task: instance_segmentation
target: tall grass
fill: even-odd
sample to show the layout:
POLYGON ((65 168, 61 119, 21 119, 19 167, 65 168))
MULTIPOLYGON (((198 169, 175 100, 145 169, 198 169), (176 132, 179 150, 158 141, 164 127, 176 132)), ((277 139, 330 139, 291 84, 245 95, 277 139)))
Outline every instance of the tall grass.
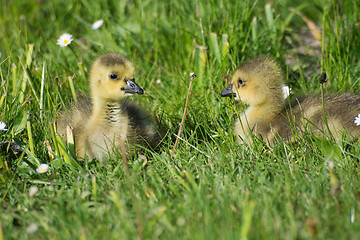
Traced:
POLYGON ((359 207, 359 164, 360 148, 358 142, 341 145, 302 132, 294 144, 280 141, 270 148, 259 139, 254 146, 238 145, 231 130, 238 107, 232 99, 220 99, 220 92, 227 84, 232 71, 244 60, 257 55, 271 55, 280 61, 287 76, 286 81, 296 93, 320 92, 317 76, 324 70, 330 77, 324 92, 347 91, 359 93, 359 37, 360 8, 356 1, 291 1, 283 0, 268 4, 263 1, 239 1, 221 0, 199 1, 57 1, 1 1, 0 16, 0 120, 7 124, 8 131, 0 131, 0 141, 17 141, 27 153, 18 158, 11 155, 0 155, 0 239, 139 239, 310 239, 358 239, 360 234, 359 207), (169 127, 169 135, 161 152, 145 151, 143 156, 136 155, 129 159, 129 175, 124 172, 121 156, 114 154, 107 163, 96 162, 78 163, 71 149, 56 136, 53 123, 59 112, 68 108, 76 97, 81 97, 89 92, 87 81, 89 67, 96 56, 107 52, 115 52, 128 56, 135 64, 136 80, 145 90, 145 96, 135 96, 130 99, 144 106, 151 112, 155 111, 163 125, 169 127), (193 81, 184 126, 173 157, 169 160, 174 141, 181 121, 188 89, 190 71, 198 75, 193 81), (57 38, 64 32, 72 33, 74 40, 68 47, 60 48, 56 43, 57 38), (46 174, 38 174, 35 170, 40 163, 49 163, 50 169, 46 174), (309 29, 309 24, 314 24, 321 35, 320 42, 309 29), (104 19, 104 25, 95 31, 91 29, 92 22, 104 19), (30 186, 37 186, 37 192, 29 195, 30 186))

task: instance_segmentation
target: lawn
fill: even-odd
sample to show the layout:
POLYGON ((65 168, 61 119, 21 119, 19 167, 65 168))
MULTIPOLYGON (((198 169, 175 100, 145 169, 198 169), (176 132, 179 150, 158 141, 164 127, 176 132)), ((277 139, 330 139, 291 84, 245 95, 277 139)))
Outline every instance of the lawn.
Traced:
POLYGON ((14 1, 0 0, 0 121, 6 123, 6 130, 0 132, 0 142, 15 141, 24 148, 24 154, 17 156, 10 154, 0 154, 0 239, 265 239, 360 239, 360 141, 338 143, 301 132, 293 143, 279 141, 269 147, 259 138, 251 145, 239 145, 232 130, 240 104, 229 98, 221 98, 220 93, 227 85, 232 72, 245 60, 260 55, 267 55, 276 59, 281 65, 292 93, 290 97, 321 92, 321 86, 317 80, 321 72, 327 72, 328 79, 324 86, 325 93, 342 92, 360 93, 360 33, 360 4, 354 0, 334 1, 309 0, 251 1, 210 0, 168 1, 155 0, 59 1, 14 1), (132 96, 128 99, 143 106, 150 112, 154 112, 168 133, 160 151, 144 150, 127 158, 130 171, 124 171, 122 157, 117 154, 110 156, 108 162, 80 162, 71 154, 71 150, 60 148, 61 140, 54 135, 54 124, 60 112, 69 108, 76 99, 89 95, 88 78, 91 63, 97 56, 110 52, 125 55, 134 62, 136 82, 146 91, 144 96, 132 96), (192 71, 197 75, 192 84, 185 120, 176 147, 174 147, 183 114, 192 71), (57 39, 64 33, 72 34, 73 40, 67 47, 57 46, 57 39), (50 165, 46 173, 37 173, 36 168, 41 162, 50 165), (92 30, 93 23, 101 18, 104 22, 100 28, 92 30))

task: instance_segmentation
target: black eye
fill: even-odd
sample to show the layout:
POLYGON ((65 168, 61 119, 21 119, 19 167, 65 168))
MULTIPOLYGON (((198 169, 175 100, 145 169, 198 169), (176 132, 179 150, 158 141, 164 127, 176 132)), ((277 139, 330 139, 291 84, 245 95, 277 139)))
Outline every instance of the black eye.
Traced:
POLYGON ((238 80, 238 87, 244 87, 245 85, 245 81, 240 78, 238 80))
POLYGON ((112 73, 108 76, 113 80, 119 79, 118 78, 118 76, 116 74, 112 73))

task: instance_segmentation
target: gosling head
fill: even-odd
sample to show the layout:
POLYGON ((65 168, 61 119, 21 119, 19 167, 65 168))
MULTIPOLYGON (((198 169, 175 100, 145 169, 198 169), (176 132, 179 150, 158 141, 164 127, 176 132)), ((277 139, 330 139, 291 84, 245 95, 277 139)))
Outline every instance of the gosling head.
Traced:
POLYGON ((125 96, 131 94, 143 94, 143 89, 136 83, 133 76, 134 72, 134 68, 132 64, 129 60, 122 56, 114 54, 106 54, 96 59, 92 66, 90 73, 90 83, 91 93, 93 98, 98 98, 110 101, 116 101, 121 99, 125 96))
POLYGON ((233 96, 236 100, 240 100, 250 105, 250 106, 261 105, 267 102, 274 102, 282 103, 284 102, 282 91, 283 81, 283 77, 281 69, 277 62, 267 57, 261 57, 253 59, 247 61, 238 68, 233 74, 230 85, 222 91, 221 96, 225 97, 229 97, 233 96))

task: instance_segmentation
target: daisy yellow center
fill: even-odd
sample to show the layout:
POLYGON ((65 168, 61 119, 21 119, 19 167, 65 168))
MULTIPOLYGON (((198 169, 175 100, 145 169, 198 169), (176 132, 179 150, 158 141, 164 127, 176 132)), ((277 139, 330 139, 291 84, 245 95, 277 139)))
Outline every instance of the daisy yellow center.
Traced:
POLYGON ((46 170, 47 169, 44 168, 40 169, 40 173, 41 171, 42 173, 46 171, 46 170))
POLYGON ((69 41, 65 39, 63 42, 65 43, 63 44, 67 44, 68 42, 69 41))

